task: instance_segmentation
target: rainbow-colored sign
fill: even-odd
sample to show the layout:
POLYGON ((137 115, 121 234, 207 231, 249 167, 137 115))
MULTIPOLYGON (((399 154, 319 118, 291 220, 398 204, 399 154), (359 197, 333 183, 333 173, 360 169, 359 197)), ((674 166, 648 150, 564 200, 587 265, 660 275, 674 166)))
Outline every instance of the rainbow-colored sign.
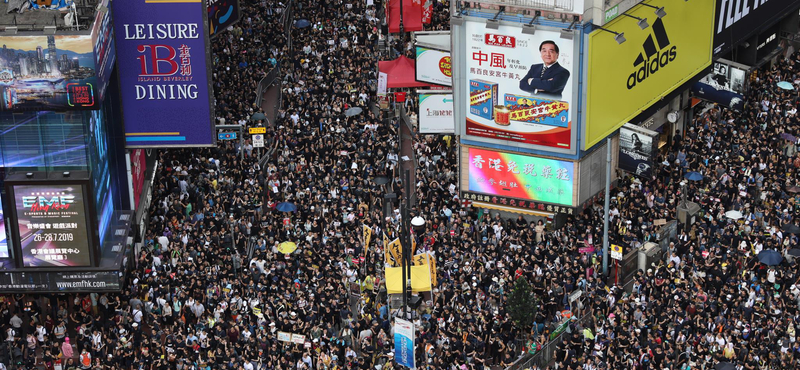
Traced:
POLYGON ((474 148, 469 148, 469 190, 478 193, 545 202, 562 205, 573 206, 574 162, 557 160, 474 148))

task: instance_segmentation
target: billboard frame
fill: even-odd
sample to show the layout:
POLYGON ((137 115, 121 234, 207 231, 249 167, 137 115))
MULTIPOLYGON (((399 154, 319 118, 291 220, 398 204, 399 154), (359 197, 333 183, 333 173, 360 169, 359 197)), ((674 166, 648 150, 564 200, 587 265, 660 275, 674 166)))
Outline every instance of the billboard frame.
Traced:
POLYGON ((46 172, 34 172, 32 177, 28 178, 26 174, 11 174, 5 181, 4 186, 7 199, 14 203, 6 220, 11 223, 10 235, 14 244, 14 254, 13 259, 18 269, 35 271, 44 269, 52 271, 79 271, 98 267, 100 259, 100 250, 99 232, 97 228, 98 222, 95 208, 91 176, 88 171, 71 171, 70 177, 56 178, 52 175, 62 175, 61 171, 50 175, 46 172), (19 231, 19 223, 17 207, 15 200, 16 195, 14 186, 63 186, 65 185, 80 186, 84 202, 84 210, 86 218, 87 241, 90 253, 90 266, 82 266, 57 267, 51 266, 25 266, 19 231))
MULTIPOLYGON (((173 148, 215 147, 217 143, 214 103, 214 92, 212 78, 213 74, 212 72, 213 64, 211 58, 211 53, 209 30, 209 21, 207 11, 207 2, 204 0, 199 1, 201 7, 202 31, 201 33, 204 40, 204 57, 206 68, 205 74, 208 93, 209 124, 211 136, 211 142, 208 144, 169 144, 165 145, 161 144, 132 144, 125 141, 125 149, 173 148)), ((114 6, 112 2, 111 10, 115 33, 114 37, 117 53, 119 53, 120 44, 119 41, 120 36, 117 31, 121 29, 116 23, 119 19, 113 15, 114 6)), ((124 104, 120 104, 119 111, 122 118, 125 135, 127 136, 127 123, 125 119, 125 108, 124 104)), ((121 73, 117 72, 117 82, 121 88, 121 73)), ((118 54, 117 63, 120 61, 118 54)), ((158 4, 163 4, 168 2, 161 2, 158 4)))
MULTIPOLYGON (((578 155, 580 134, 583 130, 581 125, 583 113, 582 104, 582 86, 584 78, 584 66, 583 33, 580 28, 572 28, 572 64, 571 82, 572 92, 569 98, 571 120, 570 137, 570 149, 565 149, 549 146, 532 144, 500 139, 466 135, 467 108, 463 103, 469 94, 465 88, 468 77, 468 70, 467 63, 461 55, 466 55, 467 40, 466 27, 467 22, 486 23, 487 19, 477 15, 473 16, 468 13, 460 16, 461 22, 451 22, 451 56, 457 56, 452 58, 453 84, 454 100, 459 103, 454 105, 454 110, 456 121, 456 134, 461 135, 461 141, 466 144, 494 148, 502 151, 517 152, 540 156, 552 156, 575 159, 578 155)), ((564 30, 565 24, 558 22, 539 19, 535 22, 537 31, 547 31, 559 34, 564 30)), ((499 20, 499 25, 522 28, 531 21, 531 18, 519 18, 519 20, 499 20)), ((564 38, 552 38, 557 42, 564 38)))

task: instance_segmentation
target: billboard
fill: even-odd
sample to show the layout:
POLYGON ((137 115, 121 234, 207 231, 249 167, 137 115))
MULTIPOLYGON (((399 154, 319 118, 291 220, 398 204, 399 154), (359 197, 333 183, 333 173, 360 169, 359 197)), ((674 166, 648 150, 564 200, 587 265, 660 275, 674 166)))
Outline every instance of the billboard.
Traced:
POLYGON ((703 77, 704 78, 693 85, 692 90, 694 96, 716 103, 734 110, 739 111, 743 109, 745 99, 744 94, 746 90, 747 82, 746 78, 749 67, 723 59, 719 59, 713 63, 712 72, 703 77))
POLYGON ((85 186, 81 184, 42 184, 43 185, 13 185, 10 197, 13 201, 18 240, 14 240, 20 245, 23 267, 85 267, 92 266, 92 241, 90 237, 85 186))
POLYGON ((464 24, 465 42, 466 77, 463 82, 466 93, 461 104, 465 104, 466 120, 465 129, 461 132, 468 139, 487 142, 488 139, 527 144, 537 149, 570 151, 574 149, 572 138, 574 108, 573 104, 573 88, 577 73, 574 65, 575 45, 571 39, 560 38, 560 31, 537 29, 533 35, 522 32, 522 25, 512 25, 500 24, 497 30, 486 28, 485 21, 466 20, 464 24))
POLYGON ((716 24, 714 30, 714 55, 721 55, 730 51, 732 47, 740 43, 765 26, 776 22, 792 10, 800 6, 800 0, 716 0, 716 24))
POLYGON ((468 148, 467 160, 468 164, 468 191, 476 193, 534 202, 542 202, 560 205, 574 206, 574 162, 558 160, 477 148, 468 148))
POLYGON ((207 0, 207 9, 209 24, 209 36, 213 37, 220 33, 228 27, 239 21, 240 17, 240 7, 239 0, 207 0))
POLYGON ((433 134, 444 133, 455 133, 455 119, 453 113, 453 93, 418 93, 419 105, 419 112, 418 116, 419 132, 424 134, 429 133, 433 134))
POLYGON ((4 197, 0 196, 0 259, 10 258, 10 251, 9 251, 7 234, 5 224, 5 215, 3 209, 3 198, 4 197))
POLYGON ((0 53, 0 107, 0 111, 29 111, 85 109, 99 109, 98 81, 95 71, 95 59, 91 35, 40 35, 38 36, 0 36, 0 43, 4 46, 0 53))
POLYGON ((657 150, 658 138, 658 133, 654 131, 644 129, 631 124, 627 124, 620 128, 619 135, 619 155, 618 168, 643 178, 649 178, 652 174, 654 156, 657 150))
POLYGON ((452 86, 452 69, 450 52, 438 50, 420 46, 416 46, 416 57, 415 61, 416 75, 415 77, 417 81, 421 82, 447 86, 452 86))
POLYGON ((212 146, 215 141, 213 122, 213 97, 210 74, 210 53, 208 45, 207 16, 204 2, 198 1, 167 0, 161 1, 131 0, 112 3, 116 41, 120 89, 127 147, 171 147, 212 146))
POLYGON ((122 280, 121 273, 117 271, 97 271, 95 272, 40 272, 36 273, 14 272, 0 273, 0 292, 6 293, 13 292, 27 293, 32 291, 43 292, 102 292, 119 291, 122 286, 122 280))
POLYGON ((91 37, 93 48, 94 62, 97 78, 97 92, 98 100, 102 102, 105 96, 105 89, 107 88, 116 57, 113 28, 111 13, 108 8, 108 0, 104 0, 102 9, 98 11, 92 30, 91 37))
POLYGON ((144 149, 134 149, 129 154, 131 177, 131 184, 134 201, 134 209, 139 209, 139 205, 142 191, 144 187, 146 167, 146 157, 144 149))
POLYGON ((618 44, 613 34, 597 29, 589 35, 588 78, 584 149, 588 149, 609 135, 637 115, 709 66, 711 61, 711 53, 713 18, 708 16, 713 11, 714 1, 676 1, 664 6, 667 15, 662 18, 655 17, 651 8, 639 6, 628 11, 632 16, 646 18, 650 26, 643 30, 639 28, 637 20, 627 17, 618 17, 604 27, 623 34, 628 41, 618 44))

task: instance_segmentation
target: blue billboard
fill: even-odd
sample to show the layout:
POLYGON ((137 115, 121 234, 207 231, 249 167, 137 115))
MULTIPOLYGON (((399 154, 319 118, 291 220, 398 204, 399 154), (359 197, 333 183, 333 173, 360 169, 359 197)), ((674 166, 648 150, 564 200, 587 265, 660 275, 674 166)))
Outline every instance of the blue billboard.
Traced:
POLYGON ((208 40, 208 18, 204 0, 116 0, 111 3, 115 33, 119 82, 127 148, 176 147, 189 147, 212 146, 216 140, 213 118, 213 97, 210 74, 211 61, 208 40))
POLYGON ((98 11, 93 27, 91 35, 94 52, 95 70, 97 78, 97 93, 101 102, 104 99, 105 93, 114 64, 116 54, 113 33, 113 27, 111 13, 108 9, 108 0, 104 0, 102 5, 106 8, 101 7, 102 10, 98 11))

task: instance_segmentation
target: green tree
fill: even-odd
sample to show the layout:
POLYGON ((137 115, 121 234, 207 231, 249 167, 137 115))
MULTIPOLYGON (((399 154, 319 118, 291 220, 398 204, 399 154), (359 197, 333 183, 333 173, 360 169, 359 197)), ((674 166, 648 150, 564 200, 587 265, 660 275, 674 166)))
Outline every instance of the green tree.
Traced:
POLYGON ((516 280, 507 300, 507 310, 512 320, 517 327, 525 331, 529 330, 533 324, 538 307, 538 302, 532 291, 530 284, 525 277, 520 277, 516 280))

